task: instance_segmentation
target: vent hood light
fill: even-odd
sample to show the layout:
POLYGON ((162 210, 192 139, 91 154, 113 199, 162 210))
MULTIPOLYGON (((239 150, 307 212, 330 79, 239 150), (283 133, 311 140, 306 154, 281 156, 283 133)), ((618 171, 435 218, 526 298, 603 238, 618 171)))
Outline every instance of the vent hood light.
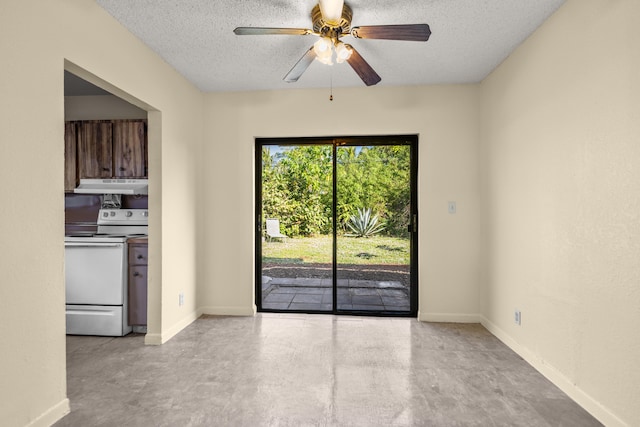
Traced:
POLYGON ((112 194, 135 195, 148 195, 148 179, 81 179, 78 187, 74 189, 74 193, 79 194, 112 194))

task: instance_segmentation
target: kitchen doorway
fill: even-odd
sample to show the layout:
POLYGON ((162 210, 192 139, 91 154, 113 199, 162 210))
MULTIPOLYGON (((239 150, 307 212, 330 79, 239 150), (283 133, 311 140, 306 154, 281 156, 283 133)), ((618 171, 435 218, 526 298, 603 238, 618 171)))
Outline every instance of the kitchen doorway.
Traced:
POLYGON ((125 100, 120 90, 65 60, 64 82, 65 130, 65 191, 64 196, 65 218, 65 275, 66 333, 72 335, 123 336, 132 331, 143 334, 147 333, 147 311, 155 311, 155 306, 148 310, 147 261, 148 212, 149 204, 147 193, 149 154, 148 124, 159 127, 160 115, 133 99, 125 100), (110 263, 105 263, 108 257, 99 253, 108 250, 110 263), (88 258, 95 261, 92 268, 88 267, 88 258))
POLYGON ((320 138, 260 138, 256 140, 256 304, 259 312, 291 312, 391 316, 415 316, 417 312, 417 144, 417 135, 320 138))

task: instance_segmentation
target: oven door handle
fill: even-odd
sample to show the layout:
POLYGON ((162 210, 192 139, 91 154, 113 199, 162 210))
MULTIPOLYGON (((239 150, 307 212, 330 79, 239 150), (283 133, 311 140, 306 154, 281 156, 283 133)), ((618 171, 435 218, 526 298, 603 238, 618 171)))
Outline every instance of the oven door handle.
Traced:
POLYGON ((103 248, 108 247, 121 247, 125 244, 123 243, 81 243, 69 242, 65 242, 65 247, 99 247, 103 248))

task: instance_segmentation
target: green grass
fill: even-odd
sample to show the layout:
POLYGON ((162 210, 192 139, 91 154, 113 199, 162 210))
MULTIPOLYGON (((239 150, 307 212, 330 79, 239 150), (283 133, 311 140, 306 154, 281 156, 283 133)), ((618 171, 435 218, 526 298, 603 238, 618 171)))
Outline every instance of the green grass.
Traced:
MULTIPOLYGON (((377 264, 408 265, 410 257, 410 243, 408 239, 380 236, 366 238, 344 237, 338 236, 338 262, 342 264, 377 264)), ((309 237, 289 238, 282 241, 263 242, 262 250, 263 262, 276 263, 332 263, 332 236, 319 236, 317 237, 309 237)))

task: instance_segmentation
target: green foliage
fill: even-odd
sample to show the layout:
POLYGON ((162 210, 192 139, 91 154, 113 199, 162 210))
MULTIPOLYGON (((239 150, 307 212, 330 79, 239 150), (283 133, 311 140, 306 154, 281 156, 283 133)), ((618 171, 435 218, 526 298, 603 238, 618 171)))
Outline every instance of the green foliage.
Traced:
POLYGON ((377 222, 379 219, 378 215, 371 216, 372 212, 371 208, 358 208, 358 215, 352 215, 347 223, 347 227, 354 233, 346 234, 346 236, 355 237, 364 237, 366 238, 378 233, 384 229, 384 225, 377 222))
POLYGON ((337 213, 338 223, 344 231, 349 229, 347 223, 352 215, 356 214, 356 206, 369 206, 385 221, 385 234, 400 237, 406 237, 410 214, 410 147, 405 145, 382 145, 380 146, 364 146, 359 151, 354 147, 345 146, 337 148, 337 188, 338 194, 337 213))
POLYGON ((263 217, 279 218, 283 233, 289 236, 307 236, 330 233, 331 227, 331 195, 332 177, 331 146, 306 145, 293 147, 281 153, 271 155, 268 147, 263 147, 262 159, 263 163, 263 217))
MULTIPOLYGON (((263 218, 280 218, 282 232, 292 237, 332 233, 333 182, 332 145, 298 145, 293 146, 264 146, 262 154, 262 182, 263 218)), ((369 206, 373 212, 377 212, 379 221, 385 224, 383 234, 406 238, 410 215, 410 147, 406 145, 371 145, 367 146, 340 146, 336 148, 336 171, 337 189, 336 212, 339 231, 348 233, 350 217, 358 214, 357 207, 369 206)))

